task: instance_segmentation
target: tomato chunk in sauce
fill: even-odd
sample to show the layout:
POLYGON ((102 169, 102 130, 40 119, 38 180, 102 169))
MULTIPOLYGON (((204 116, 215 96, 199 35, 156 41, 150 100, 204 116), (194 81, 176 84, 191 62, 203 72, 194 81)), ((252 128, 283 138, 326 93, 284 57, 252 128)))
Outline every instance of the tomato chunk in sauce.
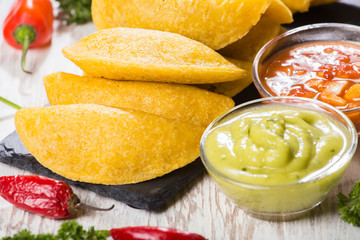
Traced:
POLYGON ((263 84, 267 91, 273 95, 282 96, 294 96, 312 98, 328 103, 340 109, 350 109, 356 107, 360 107, 360 45, 348 42, 323 41, 321 42, 316 42, 300 44, 280 52, 273 56, 265 62, 262 72, 260 73, 263 84))

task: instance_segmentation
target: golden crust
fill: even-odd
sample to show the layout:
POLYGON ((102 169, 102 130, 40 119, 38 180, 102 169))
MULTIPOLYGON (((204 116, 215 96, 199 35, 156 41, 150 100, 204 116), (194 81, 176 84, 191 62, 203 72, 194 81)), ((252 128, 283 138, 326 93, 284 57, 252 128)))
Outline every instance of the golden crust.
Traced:
POLYGON ((53 105, 85 103, 91 103, 120 108, 128 108, 158 115, 166 118, 179 120, 205 126, 209 125, 216 117, 229 110, 234 106, 234 102, 231 98, 187 85, 149 82, 131 81, 117 81, 93 77, 79 76, 61 72, 57 72, 44 77, 44 84, 49 101, 53 105))
POLYGON ((252 83, 252 62, 241 61, 239 60, 234 59, 228 59, 236 65, 246 70, 246 74, 244 78, 240 80, 233 81, 220 83, 211 84, 197 85, 198 87, 212 91, 216 93, 224 95, 229 97, 233 97, 239 93, 247 87, 252 83))
POLYGON ((289 23, 293 22, 293 15, 291 10, 280 0, 272 0, 271 4, 269 6, 264 14, 266 16, 272 19, 277 22, 282 24, 289 23))
POLYGON ((309 10, 311 0, 281 0, 293 13, 300 12, 305 12, 309 10))
POLYGON ((258 52, 264 44, 281 33, 282 29, 281 24, 266 16, 263 16, 260 20, 249 32, 246 36, 234 43, 220 50, 219 49, 219 53, 227 57, 239 60, 244 61, 252 62, 258 52))
POLYGON ((140 182, 166 174, 195 160, 199 155, 199 144, 204 128, 200 126, 173 120, 166 119, 159 116, 131 110, 111 108, 105 106, 90 104, 77 104, 73 105, 62 105, 46 107, 25 108, 18 111, 15 116, 15 123, 17 131, 26 148, 41 164, 58 174, 72 180, 100 184, 123 184, 140 182))
POLYGON ((113 28, 99 31, 83 38, 71 47, 64 47, 63 54, 77 65, 87 74, 97 77, 103 77, 116 80, 133 80, 184 83, 192 84, 199 83, 208 83, 229 81, 241 79, 245 72, 228 61, 219 54, 206 46, 198 42, 185 37, 178 34, 153 30, 144 29, 120 28, 113 28))
POLYGON ((177 33, 198 41, 216 50, 222 48, 244 36, 249 30, 258 21, 269 5, 272 0, 210 0, 204 1, 182 0, 167 1, 159 0, 92 0, 92 16, 94 24, 98 30, 107 28, 120 27, 142 28, 159 30, 177 33))

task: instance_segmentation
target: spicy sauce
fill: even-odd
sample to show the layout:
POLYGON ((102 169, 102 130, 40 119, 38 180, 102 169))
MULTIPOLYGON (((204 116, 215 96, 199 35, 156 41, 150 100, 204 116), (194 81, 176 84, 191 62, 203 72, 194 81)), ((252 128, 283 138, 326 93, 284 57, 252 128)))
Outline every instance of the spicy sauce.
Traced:
POLYGON ((301 44, 295 46, 284 50, 278 53, 265 62, 261 77, 263 86, 273 95, 282 96, 294 96, 312 98, 328 103, 340 109, 350 109, 356 107, 360 107, 360 45, 347 42, 323 41, 325 42, 316 42, 301 44))

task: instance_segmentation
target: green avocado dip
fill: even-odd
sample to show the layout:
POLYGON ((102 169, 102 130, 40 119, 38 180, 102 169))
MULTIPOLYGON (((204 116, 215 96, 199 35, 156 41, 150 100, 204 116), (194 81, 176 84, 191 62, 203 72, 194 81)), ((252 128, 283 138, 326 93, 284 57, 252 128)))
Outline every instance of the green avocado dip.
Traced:
POLYGON ((207 137, 205 144, 206 156, 213 166, 221 172, 231 178, 251 183, 270 184, 286 183, 300 180, 325 166, 330 162, 343 154, 345 146, 344 126, 325 115, 310 110, 278 108, 262 109, 245 113, 233 120, 219 126, 212 130, 207 137))
POLYGON ((218 120, 205 131, 201 144, 201 156, 207 170, 223 192, 246 212, 261 218, 282 218, 296 216, 318 205, 338 183, 348 165, 357 145, 357 139, 355 129, 350 120, 344 120, 347 116, 313 109, 299 104, 286 104, 272 103, 240 108, 227 114, 218 120), (337 114, 337 118, 333 117, 337 114))

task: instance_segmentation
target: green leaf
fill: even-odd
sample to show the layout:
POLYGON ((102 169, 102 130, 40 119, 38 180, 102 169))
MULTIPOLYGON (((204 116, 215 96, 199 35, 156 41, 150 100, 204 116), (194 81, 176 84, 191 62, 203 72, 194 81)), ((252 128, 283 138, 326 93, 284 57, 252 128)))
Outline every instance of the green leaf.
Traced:
POLYGON ((350 200, 353 201, 359 201, 360 199, 360 181, 359 181, 355 183, 354 187, 350 193, 349 194, 350 200))
POLYGON ((64 20, 69 24, 74 23, 80 24, 88 22, 92 20, 91 13, 91 0, 55 0, 60 3, 59 7, 64 16, 64 20))
POLYGON ((76 222, 74 221, 67 221, 69 222, 64 222, 59 230, 57 235, 58 239, 65 240, 71 239, 76 240, 105 240, 109 235, 109 231, 97 231, 93 228, 95 227, 90 227, 87 231, 83 229, 83 227, 76 222))
POLYGON ((350 223, 355 226, 360 226, 360 181, 359 181, 357 182, 356 182, 348 197, 341 193, 337 194, 338 202, 338 211, 341 219, 345 222, 350 223))
POLYGON ((105 240, 110 235, 108 230, 104 230, 98 231, 93 228, 95 227, 91 227, 87 230, 84 230, 83 226, 79 225, 76 221, 67 221, 62 224, 56 235, 50 234, 43 234, 35 235, 31 234, 31 232, 27 230, 23 230, 11 237, 5 237, 0 240, 105 240))
POLYGON ((50 234, 41 234, 34 236, 36 235, 31 234, 31 232, 25 229, 23 230, 11 237, 5 237, 1 239, 4 240, 56 240, 56 237, 50 234))

